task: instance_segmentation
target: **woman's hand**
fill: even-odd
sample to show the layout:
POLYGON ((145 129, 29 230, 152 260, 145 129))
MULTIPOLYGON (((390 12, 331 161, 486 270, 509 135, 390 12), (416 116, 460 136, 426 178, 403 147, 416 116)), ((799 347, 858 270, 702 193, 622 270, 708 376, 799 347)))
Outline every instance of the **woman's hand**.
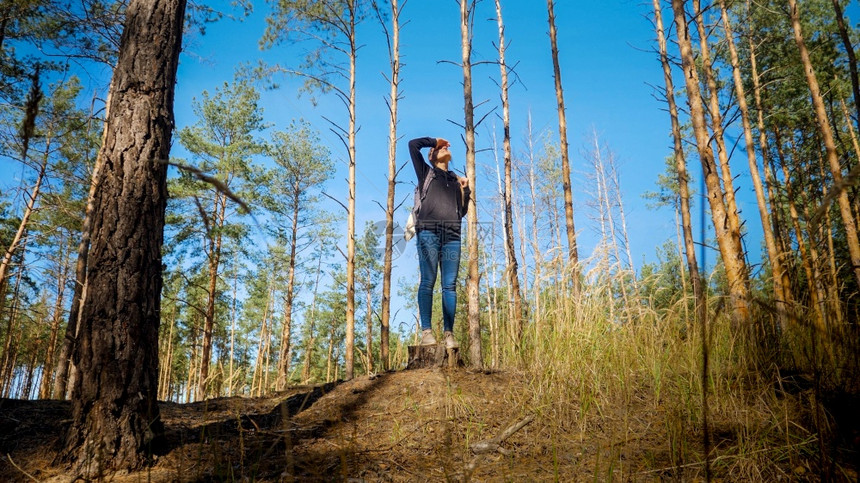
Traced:
POLYGON ((450 143, 446 140, 442 138, 436 138, 436 144, 435 148, 436 150, 440 149, 444 147, 449 147, 450 149, 450 143))
POLYGON ((465 189, 469 187, 469 182, 468 178, 464 177, 459 177, 458 179, 461 189, 465 189))

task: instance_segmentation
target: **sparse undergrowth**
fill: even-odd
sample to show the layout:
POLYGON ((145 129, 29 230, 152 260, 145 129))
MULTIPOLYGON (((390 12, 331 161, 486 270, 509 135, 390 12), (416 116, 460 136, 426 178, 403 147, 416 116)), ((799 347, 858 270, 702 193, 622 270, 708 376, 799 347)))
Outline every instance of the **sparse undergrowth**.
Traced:
MULTIPOLYGON (((222 398, 191 404, 162 403, 162 414, 167 430, 167 450, 147 469, 133 473, 104 475, 103 481, 307 481, 356 479, 371 481, 581 481, 700 480, 706 478, 701 373, 701 339, 677 318, 641 310, 634 324, 615 324, 604 313, 605 302, 598 297, 581 304, 566 302, 547 312, 552 323, 530 325, 517 352, 507 351, 505 370, 483 371, 428 369, 391 372, 323 386, 300 386, 262 398, 222 398), (500 442, 498 451, 491 443, 519 421, 524 425, 500 442)), ((859 423, 850 408, 857 406, 857 391, 849 385, 851 370, 817 372, 817 381, 803 367, 830 367, 824 358, 814 364, 798 362, 790 373, 784 364, 757 370, 741 335, 720 317, 710 324, 708 396, 709 462, 711 477, 732 481, 817 480, 855 481, 859 423)), ((0 401, 0 480, 71 480, 53 458, 68 417, 69 403, 54 401, 0 401)), ((780 360, 809 361, 787 349, 780 360)), ((810 346, 800 339, 796 347, 810 346)))

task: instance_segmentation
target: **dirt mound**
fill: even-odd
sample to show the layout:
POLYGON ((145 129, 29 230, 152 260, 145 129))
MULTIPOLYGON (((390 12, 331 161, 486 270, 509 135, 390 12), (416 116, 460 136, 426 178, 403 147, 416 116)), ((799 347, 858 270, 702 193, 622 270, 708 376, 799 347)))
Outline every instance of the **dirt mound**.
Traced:
MULTIPOLYGON (((191 404, 161 403, 168 450, 142 472, 104 475, 103 480, 117 482, 274 481, 441 481, 542 481, 691 479, 701 475, 702 465, 694 453, 685 461, 679 458, 677 431, 697 431, 669 425, 671 410, 636 400, 601 409, 596 418, 555 417, 552 408, 532 407, 526 375, 509 372, 473 372, 461 369, 418 369, 358 378, 352 381, 315 386, 301 386, 263 398, 219 398, 191 404)), ((69 402, 0 400, 0 481, 73 481, 63 467, 52 464, 69 419, 69 402)), ((571 399, 565 415, 586 414, 585 406, 571 399)), ((722 438, 713 424, 718 448, 731 443, 729 436, 722 438)), ((716 457, 724 467, 734 456, 716 457)), ((766 471, 779 471, 769 462, 766 471)), ((733 473, 727 466, 720 472, 733 473)))

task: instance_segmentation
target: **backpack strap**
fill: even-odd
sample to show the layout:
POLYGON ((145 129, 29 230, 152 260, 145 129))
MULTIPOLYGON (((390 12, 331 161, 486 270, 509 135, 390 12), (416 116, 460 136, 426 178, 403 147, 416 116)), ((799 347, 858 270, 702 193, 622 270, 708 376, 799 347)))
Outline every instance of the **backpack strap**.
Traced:
POLYGON ((420 197, 422 201, 426 196, 430 183, 434 180, 436 176, 436 172, 434 167, 430 167, 429 170, 425 176, 424 181, 421 187, 420 193, 420 197))

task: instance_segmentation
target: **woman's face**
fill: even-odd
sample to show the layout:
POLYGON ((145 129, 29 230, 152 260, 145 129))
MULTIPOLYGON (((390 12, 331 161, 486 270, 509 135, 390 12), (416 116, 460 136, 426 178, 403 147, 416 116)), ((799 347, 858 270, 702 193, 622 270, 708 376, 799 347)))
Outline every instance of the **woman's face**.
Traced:
POLYGON ((435 151, 433 158, 434 163, 443 163, 447 164, 451 159, 451 154, 448 146, 443 146, 435 151))

